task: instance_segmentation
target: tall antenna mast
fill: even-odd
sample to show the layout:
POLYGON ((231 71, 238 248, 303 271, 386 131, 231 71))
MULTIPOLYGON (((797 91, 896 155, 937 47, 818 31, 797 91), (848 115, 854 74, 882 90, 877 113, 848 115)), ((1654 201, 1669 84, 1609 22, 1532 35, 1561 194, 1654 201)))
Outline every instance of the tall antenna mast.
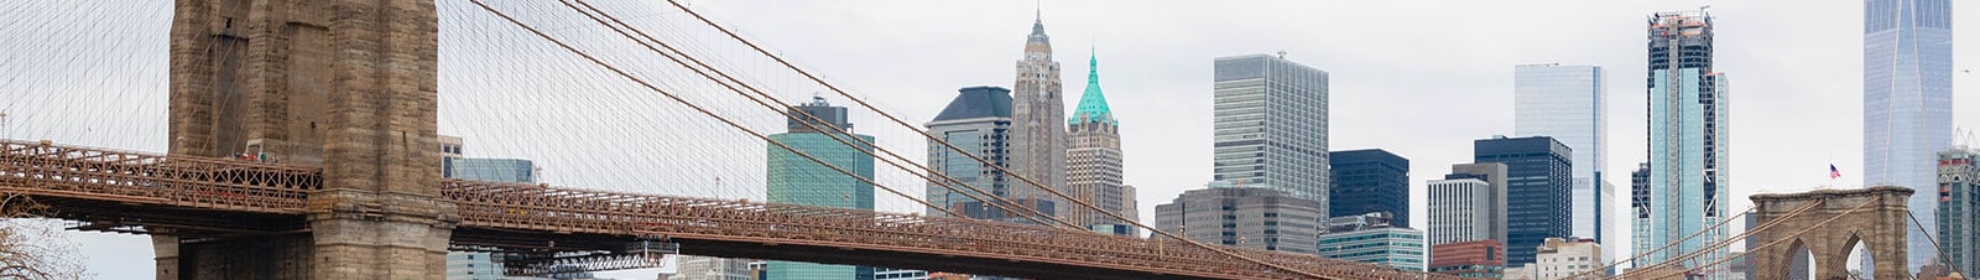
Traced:
MULTIPOLYGON (((1956 127, 1954 130, 1954 134, 1957 138, 1955 143, 1956 147, 1963 149, 1975 147, 1980 144, 1980 138, 1976 138, 1975 134, 1973 130, 1964 129, 1963 127, 1956 127)), ((0 113, 0 118, 4 118, 4 113, 0 113)))

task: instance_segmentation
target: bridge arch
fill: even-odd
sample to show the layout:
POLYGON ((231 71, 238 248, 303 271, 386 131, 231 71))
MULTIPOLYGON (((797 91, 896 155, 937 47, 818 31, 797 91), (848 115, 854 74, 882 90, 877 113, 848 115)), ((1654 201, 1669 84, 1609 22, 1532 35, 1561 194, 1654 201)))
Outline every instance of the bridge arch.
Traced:
POLYGON ((1749 246, 1757 248, 1750 253, 1759 274, 1751 277, 1761 280, 1789 280, 1795 259, 1804 257, 1796 252, 1804 247, 1812 257, 1813 279, 1848 279, 1846 264, 1851 250, 1860 243, 1870 248, 1876 280, 1906 279, 1906 229, 1908 225, 1906 201, 1914 192, 1906 187, 1880 186, 1862 189, 1824 190, 1791 194, 1759 194, 1751 197, 1756 206, 1755 221, 1761 225, 1776 224, 1754 231, 1748 238, 1749 246), (1798 214, 1792 213, 1812 204, 1813 208, 1798 214))

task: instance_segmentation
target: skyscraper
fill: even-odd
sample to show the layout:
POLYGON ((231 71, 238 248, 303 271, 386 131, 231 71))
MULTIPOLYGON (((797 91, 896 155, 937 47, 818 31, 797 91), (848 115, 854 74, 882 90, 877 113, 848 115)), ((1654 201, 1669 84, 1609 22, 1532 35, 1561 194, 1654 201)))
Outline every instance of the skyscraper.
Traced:
POLYGON ((1606 230, 1611 224, 1603 219, 1612 213, 1615 190, 1604 175, 1606 168, 1606 110, 1607 102, 1605 72, 1600 66, 1564 66, 1557 64, 1517 65, 1515 71, 1515 133, 1521 136, 1549 136, 1563 143, 1573 150, 1573 173, 1571 195, 1573 228, 1572 233, 1575 237, 1588 238, 1607 245, 1606 230))
MULTIPOLYGON (((1099 83, 1097 68, 1097 54, 1089 59, 1089 73, 1085 90, 1068 124, 1070 139, 1068 154, 1068 183, 1075 197, 1093 203, 1102 210, 1118 214, 1131 220, 1138 216, 1131 186, 1125 186, 1123 179, 1123 155, 1120 145, 1119 124, 1108 105, 1099 83)), ((1064 208, 1071 216, 1071 221, 1093 229, 1123 235, 1136 235, 1137 231, 1126 222, 1068 203, 1064 208)))
MULTIPOLYGON (((1036 186, 1021 180, 1012 180, 1011 198, 1044 201, 1030 204, 1050 208, 1072 205, 1040 188, 1052 188, 1066 194, 1072 193, 1066 184, 1067 146, 1064 103, 1061 94, 1060 67, 1052 58, 1052 50, 1041 19, 1035 21, 1024 48, 1023 58, 1016 62, 1016 77, 1011 100, 1011 165, 1018 176, 1043 185, 1036 186)), ((1056 211, 1063 217, 1072 211, 1056 211)))
MULTIPOLYGON (((1702 11, 1656 13, 1648 19, 1648 145, 1648 181, 1637 224, 1641 229, 1632 239, 1637 241, 1633 252, 1645 252, 1679 240, 1690 234, 1705 231, 1725 216, 1730 202, 1729 155, 1728 81, 1724 74, 1713 70, 1713 27, 1710 15, 1702 11)), ((1726 227, 1716 227, 1697 238, 1688 239, 1670 248, 1636 260, 1640 264, 1654 264, 1687 252, 1694 252, 1728 237, 1726 227)), ((1727 250, 1722 247, 1709 251, 1696 259, 1711 260, 1723 258, 1727 250)))
MULTIPOLYGON (((1010 168, 1011 155, 1011 98, 1008 89, 987 86, 965 88, 930 122, 925 125, 928 133, 957 148, 964 149, 966 153, 954 151, 934 140, 928 141, 927 166, 957 181, 952 186, 966 185, 989 192, 993 195, 1011 195, 1012 180, 997 167, 1010 168), (971 159, 972 155, 990 161, 993 166, 971 159)), ((934 182, 929 182, 927 186, 926 201, 959 213, 976 212, 980 214, 969 218, 1005 220, 1021 215, 985 208, 983 203, 961 193, 955 193, 934 182)), ((947 216, 939 210, 930 209, 926 212, 932 216, 947 216)), ((980 197, 984 194, 973 194, 980 197)))
MULTIPOLYGON (((789 109, 796 118, 787 119, 788 132, 768 136, 770 140, 788 146, 790 151, 776 145, 767 145, 766 170, 767 198, 768 202, 871 210, 874 206, 874 187, 858 178, 873 178, 874 168, 873 147, 862 143, 872 143, 873 137, 867 135, 851 134, 853 126, 847 119, 846 108, 832 106, 821 97, 814 97, 813 101, 789 109), (820 164, 804 157, 804 154, 830 165, 820 164), (837 167, 855 174, 850 176, 832 168, 837 167), (807 113, 816 119, 805 118, 807 113)), ((785 261, 768 261, 765 272, 771 279, 873 279, 873 268, 785 261)))
MULTIPOLYGON (((1893 185, 1914 188, 1926 193, 1936 184, 1937 170, 1934 165, 1936 153, 1952 148, 1952 70, 1953 44, 1951 0, 1865 0, 1863 47, 1863 137, 1864 186, 1893 185)), ((1908 262, 1913 270, 1927 263, 1936 251, 1921 229, 1913 227, 1908 237, 1908 262)), ((1909 210, 1922 217, 1931 217, 1937 203, 1930 195, 1914 195, 1909 202, 1909 210)), ((1935 227, 1932 220, 1920 220, 1921 226, 1927 229, 1935 227)))
POLYGON ((1325 205, 1270 189, 1242 187, 1214 187, 1187 191, 1170 202, 1156 206, 1157 228, 1199 242, 1254 249, 1281 251, 1314 255, 1317 235, 1321 232, 1325 205))
POLYGON ((1387 225, 1409 229, 1409 164, 1407 159, 1380 149, 1359 150, 1330 152, 1332 186, 1330 190, 1329 215, 1348 216, 1384 212, 1393 215, 1387 225))
POLYGON ((1506 202, 1507 190, 1506 179, 1507 169, 1505 164, 1499 163, 1454 164, 1452 173, 1445 176, 1443 180, 1428 181, 1427 207, 1428 215, 1427 229, 1428 235, 1427 244, 1432 246, 1455 242, 1482 240, 1497 240, 1504 244, 1507 229, 1506 202))
POLYGON ((1570 193, 1572 151, 1564 144, 1545 135, 1520 138, 1509 138, 1499 137, 1474 141, 1474 161, 1480 163, 1493 162, 1506 164, 1507 200, 1507 266, 1522 266, 1533 262, 1537 250, 1549 237, 1565 237, 1571 235, 1570 193))
POLYGON ((1936 218, 1938 226, 1935 233, 1950 259, 1946 261, 1956 272, 1973 273, 1980 270, 1980 248, 1980 218, 1980 165, 1976 165, 1975 160, 1980 160, 1980 150, 1965 149, 1960 147, 1944 151, 1938 154, 1938 174, 1937 183, 1939 191, 1936 197, 1937 207, 1936 218))
POLYGON ((1330 185, 1328 151, 1328 73, 1287 60, 1282 54, 1277 56, 1263 54, 1217 58, 1214 63, 1214 180, 1230 182, 1237 186, 1248 186, 1279 190, 1327 205, 1330 185))

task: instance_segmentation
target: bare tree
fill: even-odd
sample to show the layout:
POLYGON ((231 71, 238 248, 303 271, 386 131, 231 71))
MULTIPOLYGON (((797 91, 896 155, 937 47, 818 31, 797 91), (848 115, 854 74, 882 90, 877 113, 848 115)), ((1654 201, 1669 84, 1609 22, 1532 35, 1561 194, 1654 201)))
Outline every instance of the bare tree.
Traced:
POLYGON ((28 196, 10 193, 0 193, 0 280, 27 280, 86 279, 91 277, 82 266, 76 245, 64 239, 59 230, 45 220, 32 219, 49 214, 47 206, 35 202, 28 196))

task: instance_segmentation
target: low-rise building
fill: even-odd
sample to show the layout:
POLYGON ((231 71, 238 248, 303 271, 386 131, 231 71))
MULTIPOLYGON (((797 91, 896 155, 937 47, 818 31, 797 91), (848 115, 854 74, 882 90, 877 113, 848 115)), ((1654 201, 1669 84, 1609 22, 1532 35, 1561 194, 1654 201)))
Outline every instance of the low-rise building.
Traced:
POLYGON ((1604 263, 1602 252, 1599 243, 1591 239, 1573 238, 1547 238, 1542 245, 1537 248, 1536 262, 1518 269, 1520 278, 1516 278, 1510 268, 1505 279, 1553 280, 1558 279, 1601 279, 1608 276, 1606 272, 1590 270, 1603 269, 1604 263))
POLYGON ((1431 246, 1431 260, 1428 268, 1428 272, 1471 278, 1480 278, 1499 279, 1504 277, 1505 261, 1505 246, 1503 242, 1489 239, 1455 242, 1431 246))
POLYGON ((1378 212, 1354 216, 1332 218, 1328 220, 1328 232, 1320 235, 1316 244, 1319 254, 1323 257, 1386 265, 1407 271, 1425 271, 1425 259, 1424 233, 1419 230, 1391 226, 1389 213, 1378 212))

